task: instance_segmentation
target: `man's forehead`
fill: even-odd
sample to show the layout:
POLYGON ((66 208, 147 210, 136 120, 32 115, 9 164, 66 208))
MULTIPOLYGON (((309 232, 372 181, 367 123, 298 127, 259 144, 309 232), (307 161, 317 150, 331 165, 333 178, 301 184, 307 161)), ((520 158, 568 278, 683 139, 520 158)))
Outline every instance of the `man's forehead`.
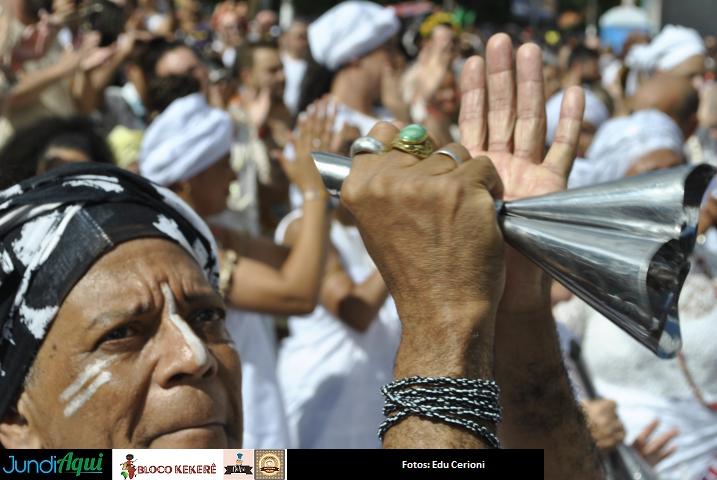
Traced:
POLYGON ((256 64, 261 63, 267 64, 270 63, 280 62, 280 57, 278 49, 273 47, 267 46, 259 46, 253 48, 254 61, 256 64))
POLYGON ((117 288, 130 289, 134 286, 149 284, 175 279, 183 284, 200 286, 205 285, 210 288, 203 271, 197 262, 183 247, 167 239, 153 238, 141 238, 122 243, 99 259, 84 278, 80 282, 88 285, 93 284, 109 284, 117 288))

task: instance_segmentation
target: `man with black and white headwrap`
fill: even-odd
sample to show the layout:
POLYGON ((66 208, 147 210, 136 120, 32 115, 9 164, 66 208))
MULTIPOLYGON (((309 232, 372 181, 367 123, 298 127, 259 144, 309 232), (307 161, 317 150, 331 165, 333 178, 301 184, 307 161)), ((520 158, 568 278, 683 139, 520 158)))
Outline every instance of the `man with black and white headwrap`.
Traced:
POLYGON ((175 194, 130 173, 106 165, 88 164, 66 167, 20 183, 0 193, 0 319, 3 325, 0 340, 0 441, 4 447, 56 447, 167 446, 192 448, 239 446, 241 439, 241 409, 239 359, 224 328, 224 306, 217 291, 218 277, 216 247, 207 226, 175 194))

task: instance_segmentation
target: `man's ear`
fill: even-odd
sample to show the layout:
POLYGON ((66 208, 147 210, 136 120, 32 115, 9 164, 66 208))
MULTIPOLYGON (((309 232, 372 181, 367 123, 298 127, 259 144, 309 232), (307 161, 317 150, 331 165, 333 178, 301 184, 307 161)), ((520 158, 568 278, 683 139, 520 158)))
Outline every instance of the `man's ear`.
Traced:
POLYGON ((43 448, 39 434, 26 418, 27 406, 28 399, 27 394, 23 391, 15 407, 11 407, 0 422, 0 443, 4 448, 11 449, 34 449, 43 448))

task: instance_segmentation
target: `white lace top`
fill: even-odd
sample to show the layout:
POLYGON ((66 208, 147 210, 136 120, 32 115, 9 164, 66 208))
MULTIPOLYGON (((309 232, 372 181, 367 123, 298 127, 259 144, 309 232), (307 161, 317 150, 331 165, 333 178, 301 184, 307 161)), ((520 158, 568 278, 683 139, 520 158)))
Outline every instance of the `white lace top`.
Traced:
MULTIPOLYGON (((626 428, 628 444, 656 417, 662 422, 654 438, 670 428, 677 427, 681 433, 672 443, 678 447, 677 452, 659 464, 660 479, 680 480, 702 479, 701 473, 717 458, 717 412, 709 410, 698 402, 676 359, 666 360, 660 359, 578 298, 556 305, 553 312, 556 320, 565 324, 581 340, 583 355, 600 395, 618 402, 618 413, 626 428)), ((691 375, 708 403, 717 402, 717 343, 714 336, 717 331, 717 280, 711 278, 695 264, 686 280, 679 302, 680 321, 683 341, 683 354, 691 375)))

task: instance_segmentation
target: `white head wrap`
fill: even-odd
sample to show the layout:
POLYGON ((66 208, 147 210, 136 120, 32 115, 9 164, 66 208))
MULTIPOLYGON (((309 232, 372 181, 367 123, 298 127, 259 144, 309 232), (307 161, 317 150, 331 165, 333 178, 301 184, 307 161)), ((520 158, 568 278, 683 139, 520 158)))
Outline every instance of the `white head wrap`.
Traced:
MULTIPOLYGON (((583 121, 592 124, 597 130, 610 116, 609 112, 603 101, 588 89, 584 89, 585 97, 585 107, 583 121)), ((553 142, 560 116, 561 103, 565 92, 561 90, 550 98, 546 104, 546 145, 551 145, 553 142)))
POLYGON ((226 112, 210 107, 202 94, 196 93, 176 100, 159 115, 147 129, 142 141, 139 164, 141 175, 163 186, 168 186, 180 181, 190 179, 208 168, 230 152, 234 137, 234 126, 230 116, 226 112))
POLYGON ((606 122, 598 131, 587 153, 587 159, 577 161, 569 181, 571 187, 588 185, 606 182, 622 178, 636 161, 645 155, 655 150, 668 149, 682 155, 684 140, 681 130, 671 117, 657 110, 642 110, 625 117, 614 118, 606 122))
POLYGON ((684 27, 672 25, 666 25, 660 33, 648 45, 636 45, 631 48, 626 59, 626 65, 632 69, 648 72, 659 70, 670 70, 694 55, 704 54, 706 50, 703 40, 696 30, 684 27))
POLYGON ((311 53, 315 61, 332 71, 336 70, 351 60, 362 57, 377 48, 396 34, 400 26, 399 21, 393 9, 389 7, 384 7, 370 1, 347 1, 340 3, 326 12, 311 24, 308 29, 308 37, 311 53))

